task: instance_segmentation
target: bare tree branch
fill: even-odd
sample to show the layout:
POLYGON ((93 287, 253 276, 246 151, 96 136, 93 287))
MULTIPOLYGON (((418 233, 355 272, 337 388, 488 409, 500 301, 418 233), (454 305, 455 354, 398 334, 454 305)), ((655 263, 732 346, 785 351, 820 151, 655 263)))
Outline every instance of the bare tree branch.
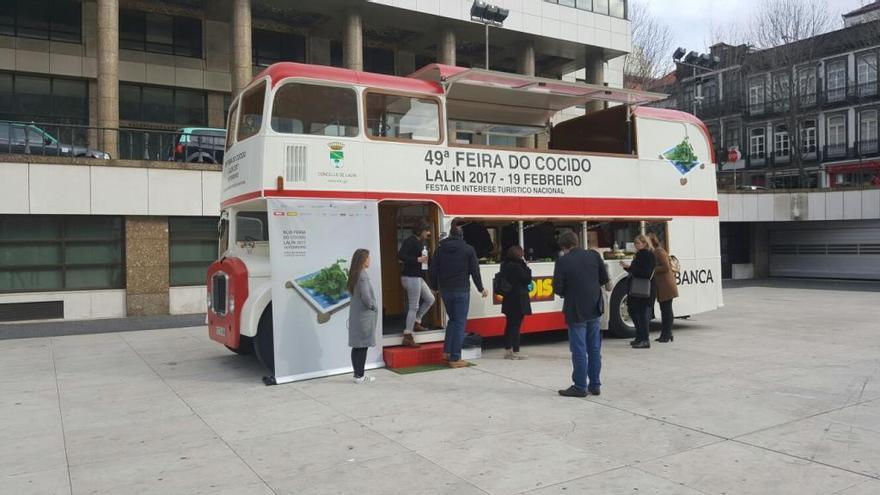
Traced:
POLYGON ((753 17, 750 22, 749 39, 756 48, 770 48, 810 38, 838 27, 837 17, 830 12, 827 0, 765 0, 762 8, 753 17))
POLYGON ((673 35, 671 29, 652 15, 645 0, 635 0, 630 3, 630 11, 632 42, 632 52, 625 57, 624 74, 641 82, 650 78, 658 78, 672 69, 671 54, 673 35))

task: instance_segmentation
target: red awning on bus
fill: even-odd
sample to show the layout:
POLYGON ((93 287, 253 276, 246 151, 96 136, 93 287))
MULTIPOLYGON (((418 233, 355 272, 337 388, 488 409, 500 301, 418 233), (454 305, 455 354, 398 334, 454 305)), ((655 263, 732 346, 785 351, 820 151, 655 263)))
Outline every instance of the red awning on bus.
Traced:
POLYGON ((409 77, 443 84, 450 112, 470 114, 479 114, 505 107, 521 116, 526 116, 533 124, 542 125, 550 116, 564 109, 579 106, 591 101, 604 101, 635 106, 665 99, 666 95, 654 93, 580 83, 479 69, 472 69, 436 64, 431 64, 414 73, 409 77))

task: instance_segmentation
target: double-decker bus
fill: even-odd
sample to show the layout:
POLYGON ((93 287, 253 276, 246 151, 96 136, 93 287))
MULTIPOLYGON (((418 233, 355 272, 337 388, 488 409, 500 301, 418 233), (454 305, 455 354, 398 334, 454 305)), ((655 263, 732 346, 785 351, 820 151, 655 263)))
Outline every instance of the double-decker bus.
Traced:
MULTIPOLYGON (((722 306, 718 210, 711 138, 704 124, 689 113, 643 106, 664 96, 657 94, 476 69, 430 64, 406 78, 296 63, 277 63, 260 73, 230 106, 222 183, 221 256, 209 269, 207 281, 209 337, 242 354, 254 350, 263 363, 273 370, 273 331, 268 202, 274 198, 369 201, 377 204, 376 232, 380 252, 372 254, 381 274, 381 325, 384 346, 400 344, 406 309, 396 251, 415 223, 424 219, 434 225, 430 251, 455 222, 463 227, 466 241, 477 250, 483 281, 488 288, 504 254, 511 245, 523 246, 534 275, 531 293, 533 313, 523 324, 524 333, 565 329, 560 299, 552 293, 552 272, 559 250, 556 240, 563 231, 576 231, 583 245, 600 252, 606 260, 614 288, 607 296, 603 327, 617 337, 634 334, 625 309, 625 272, 619 264, 633 255, 632 239, 639 233, 655 232, 680 263, 675 314, 688 317, 722 306), (586 104, 602 101, 604 109, 584 112, 586 104)), ((486 336, 503 335, 504 320, 497 295, 483 300, 474 290, 466 330, 486 336)), ((444 318, 439 299, 423 323, 432 330, 416 333, 417 342, 442 341, 444 318)))

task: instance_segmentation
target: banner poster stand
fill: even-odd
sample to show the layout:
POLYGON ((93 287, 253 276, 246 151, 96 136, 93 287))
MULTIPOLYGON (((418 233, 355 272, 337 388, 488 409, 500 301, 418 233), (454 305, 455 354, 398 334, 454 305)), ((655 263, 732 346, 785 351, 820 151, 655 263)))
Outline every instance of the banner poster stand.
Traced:
MULTIPOLYGON (((378 214, 378 202, 372 201, 289 199, 267 200, 270 236, 271 290, 272 300, 275 374, 264 378, 266 384, 277 384, 352 372, 348 339, 348 323, 350 296, 344 288, 353 252, 360 248, 369 249, 371 256, 371 265, 368 272, 378 302, 382 301, 378 214)), ((382 317, 377 317, 376 345, 368 350, 366 369, 373 369, 384 366, 382 350, 382 317)))

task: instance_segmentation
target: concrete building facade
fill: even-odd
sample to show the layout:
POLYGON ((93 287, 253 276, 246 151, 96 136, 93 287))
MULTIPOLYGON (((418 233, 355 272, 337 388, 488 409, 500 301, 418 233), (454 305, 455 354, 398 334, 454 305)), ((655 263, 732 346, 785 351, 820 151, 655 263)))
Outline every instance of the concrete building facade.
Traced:
MULTIPOLYGON (((216 254, 220 164, 169 161, 181 128, 224 128, 228 104, 256 72, 276 61, 296 61, 405 76, 431 62, 484 67, 486 50, 484 25, 470 21, 471 0, 51 0, 36 8, 25 0, 9 0, 0 7, 0 195, 0 321, 65 318, 69 319, 200 312, 204 306, 204 270, 216 254), (52 141, 107 152, 111 159, 44 155, 52 141), (15 154, 11 143, 17 131, 37 134, 41 144, 15 154)), ((631 40, 625 0, 495 0, 511 12, 502 27, 489 29, 489 64, 491 69, 616 86, 623 85, 623 56, 630 51, 631 40)))

